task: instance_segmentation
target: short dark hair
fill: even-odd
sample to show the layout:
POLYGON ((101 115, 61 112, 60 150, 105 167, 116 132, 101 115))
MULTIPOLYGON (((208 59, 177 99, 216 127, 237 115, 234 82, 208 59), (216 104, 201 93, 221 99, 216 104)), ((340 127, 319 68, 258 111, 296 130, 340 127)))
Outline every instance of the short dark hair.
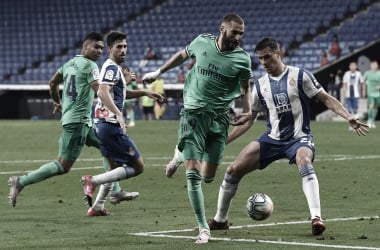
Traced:
POLYGON ((231 23, 233 21, 239 24, 244 24, 244 20, 238 15, 234 13, 230 13, 230 14, 225 15, 222 20, 222 23, 231 23))
POLYGON ((100 33, 96 32, 92 32, 88 34, 87 34, 84 40, 85 41, 89 40, 94 41, 103 41, 103 35, 100 33))
POLYGON ((112 47, 116 41, 127 39, 127 37, 125 33, 117 31, 114 31, 110 32, 107 36, 107 45, 108 47, 112 47))
POLYGON ((277 51, 280 50, 280 46, 279 42, 275 39, 270 37, 265 37, 267 38, 264 38, 258 42, 254 50, 255 54, 258 51, 260 51, 266 48, 268 48, 273 51, 277 51))

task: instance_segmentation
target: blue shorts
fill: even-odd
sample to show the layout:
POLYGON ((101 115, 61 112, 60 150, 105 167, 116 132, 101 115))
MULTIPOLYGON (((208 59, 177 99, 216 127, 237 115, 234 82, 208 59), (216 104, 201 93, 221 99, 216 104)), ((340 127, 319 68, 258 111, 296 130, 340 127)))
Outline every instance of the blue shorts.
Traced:
POLYGON ((111 158, 116 164, 118 166, 123 165, 121 164, 133 165, 137 160, 140 156, 139 150, 131 138, 126 134, 124 134, 119 124, 115 124, 107 122, 101 122, 96 124, 96 134, 100 141, 99 145, 101 153, 103 157, 111 158))
POLYGON ((286 158, 289 160, 289 164, 294 164, 296 161, 296 156, 297 150, 301 147, 307 147, 311 149, 313 153, 313 157, 312 162, 314 159, 315 148, 314 145, 313 138, 311 135, 303 137, 297 139, 293 139, 284 141, 278 141, 271 138, 266 134, 260 136, 257 140, 260 144, 260 169, 263 169, 273 162, 280 159, 286 158))

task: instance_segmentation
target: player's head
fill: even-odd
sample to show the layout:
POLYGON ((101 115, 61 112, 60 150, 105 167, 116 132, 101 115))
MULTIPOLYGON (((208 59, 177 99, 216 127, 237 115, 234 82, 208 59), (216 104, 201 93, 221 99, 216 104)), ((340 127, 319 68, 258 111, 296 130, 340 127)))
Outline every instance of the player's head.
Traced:
POLYGON ((377 71, 378 69, 378 62, 376 60, 372 60, 374 61, 371 61, 370 66, 371 70, 373 71, 377 71))
POLYGON ((110 32, 107 36, 107 46, 109 51, 109 55, 110 59, 111 59, 118 64, 122 64, 125 60, 126 59, 127 47, 127 37, 125 33, 116 31, 112 31, 114 32, 110 32))
POLYGON ((222 22, 220 26, 220 35, 219 39, 221 39, 221 48, 220 48, 222 51, 227 50, 234 50, 240 43, 245 30, 244 22, 243 20, 239 15, 231 13, 224 16, 222 22))
POLYGON ((97 32, 90 32, 85 38, 83 42, 82 51, 83 56, 90 59, 95 61, 101 56, 104 45, 103 38, 102 34, 101 34, 97 32))
POLYGON ((356 62, 352 62, 349 64, 349 68, 351 72, 355 72, 357 69, 357 63, 356 62))
POLYGON ((267 37, 258 42, 254 50, 255 54, 257 55, 260 61, 267 73, 273 75, 277 75, 282 72, 282 66, 283 64, 281 60, 281 50, 278 41, 270 37, 267 37))

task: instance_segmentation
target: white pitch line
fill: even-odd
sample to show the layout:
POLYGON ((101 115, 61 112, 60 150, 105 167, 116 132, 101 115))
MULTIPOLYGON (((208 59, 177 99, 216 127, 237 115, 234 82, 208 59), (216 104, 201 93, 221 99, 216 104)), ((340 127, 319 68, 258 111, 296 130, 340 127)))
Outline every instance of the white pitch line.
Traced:
MULTIPOLYGON (((372 247, 357 246, 337 245, 320 244, 316 243, 291 242, 285 241, 272 241, 268 240, 246 239, 241 239, 225 238, 221 238, 213 237, 212 236, 211 241, 232 241, 236 242, 257 243, 271 244, 286 245, 300 246, 313 247, 334 248, 341 249, 348 249, 369 250, 380 250, 380 248, 372 247)), ((160 234, 144 235, 136 233, 137 234, 131 234, 129 235, 142 236, 157 237, 166 238, 187 239, 195 239, 198 237, 188 236, 180 236, 172 235, 160 234)))
MULTIPOLYGON (((263 243, 268 244, 291 245, 297 246, 316 247, 330 248, 345 249, 376 250, 380 250, 380 248, 374 247, 357 246, 339 245, 335 245, 312 243, 299 242, 277 241, 266 240, 250 239, 243 239, 223 238, 211 237, 212 241, 227 241, 244 242, 263 243)), ((193 236, 173 235, 167 233, 175 233, 195 231, 192 229, 184 229, 182 230, 172 230, 152 232, 128 233, 129 235, 151 237, 171 238, 182 239, 197 239, 193 236)), ((240 226, 233 226, 229 228, 231 229, 251 228, 256 227, 275 226, 286 225, 301 224, 310 223, 310 221, 292 221, 290 222, 270 223, 264 224, 260 224, 240 226)), ((362 217, 357 217, 337 218, 326 220, 324 221, 344 221, 364 219, 379 219, 379 216, 364 216, 362 217)))
MULTIPOLYGON (((334 161, 355 160, 378 159, 380 158, 380 155, 365 155, 361 156, 349 155, 321 155, 314 161, 318 162, 327 161, 334 161)), ((0 161, 0 164, 16 164, 37 163, 44 163, 52 161, 50 160, 11 160, 7 161, 0 161)), ((34 170, 24 170, 22 171, 6 171, 0 172, 0 175, 18 174, 22 174, 27 173, 34 170)), ((80 170, 103 169, 103 166, 94 166, 90 167, 73 167, 70 171, 80 170)), ((147 162, 151 161, 164 160, 168 160, 172 158, 166 157, 147 157, 143 159, 147 162)), ((100 162, 103 160, 100 158, 94 158, 90 159, 78 159, 77 162, 100 162)), ((165 165, 157 163, 147 164, 150 167, 162 167, 165 165)), ((229 161, 225 161, 220 165, 223 166, 229 165, 233 162, 229 161)), ((235 159, 235 156, 225 156, 224 159, 235 159)), ((280 160, 276 162, 288 162, 288 160, 280 160)))

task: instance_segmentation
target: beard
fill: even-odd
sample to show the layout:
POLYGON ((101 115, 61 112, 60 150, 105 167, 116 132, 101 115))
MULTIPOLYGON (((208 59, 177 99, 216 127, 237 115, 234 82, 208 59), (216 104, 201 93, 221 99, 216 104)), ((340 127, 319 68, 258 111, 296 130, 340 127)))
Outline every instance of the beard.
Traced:
POLYGON ((222 41, 225 46, 225 49, 228 50, 234 50, 235 48, 239 46, 239 42, 234 40, 235 39, 229 39, 227 36, 227 31, 223 31, 225 32, 222 35, 222 41))

